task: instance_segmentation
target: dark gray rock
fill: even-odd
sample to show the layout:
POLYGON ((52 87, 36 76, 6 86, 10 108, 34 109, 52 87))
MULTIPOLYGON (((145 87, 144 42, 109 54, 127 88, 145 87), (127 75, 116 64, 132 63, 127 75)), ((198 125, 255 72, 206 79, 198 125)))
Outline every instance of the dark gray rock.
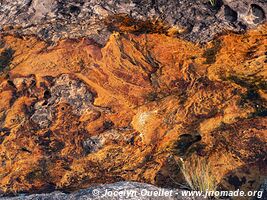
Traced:
POLYGON ((73 114, 80 116, 91 109, 93 100, 93 94, 89 90, 85 84, 80 81, 73 79, 67 74, 62 74, 62 75, 54 79, 54 84, 44 95, 48 99, 39 101, 34 105, 35 113, 31 116, 31 120, 35 123, 38 124, 40 128, 45 128, 49 127, 52 121, 56 111, 56 107, 61 103, 65 103, 71 105, 73 114))
MULTIPOLYGON (((124 14, 136 21, 159 20, 170 26, 183 26, 188 31, 180 36, 191 41, 203 43, 208 41, 218 34, 222 33, 227 30, 239 32, 264 22, 266 19, 267 8, 265 0, 244 0, 240 1, 232 0, 216 0, 215 5, 211 5, 210 0, 112 0, 106 0, 102 1, 96 0, 48 0, 44 1, 40 0, 2 0, 0 3, 0 30, 4 33, 24 35, 36 35, 41 38, 51 42, 55 42, 61 38, 69 38, 88 37, 103 45, 105 44, 110 34, 114 29, 107 24, 107 18, 115 16, 119 14, 124 14)), ((143 29, 139 32, 147 32, 152 31, 147 29, 143 29)))
POLYGON ((103 145, 103 143, 97 136, 93 136, 93 137, 86 139, 88 140, 83 141, 82 145, 84 150, 85 154, 89 154, 89 153, 98 151, 103 145))
POLYGON ((226 0, 225 1, 228 6, 238 14, 237 22, 240 23, 242 23, 247 26, 252 27, 256 26, 256 25, 265 21, 266 20, 267 8, 267 4, 266 0, 252 1, 246 0, 242 1, 226 0))
POLYGON ((257 196, 253 199, 256 200, 260 199, 263 200, 267 200, 267 180, 266 178, 264 182, 263 182, 258 190, 258 191, 262 192, 261 196, 257 196))
MULTIPOLYGON (((181 191, 176 189, 174 190, 159 188, 155 186, 143 183, 131 182, 116 182, 118 183, 102 185, 78 191, 73 193, 67 194, 60 192, 56 192, 44 194, 22 195, 15 197, 4 197, 0 198, 2 200, 67 200, 110 200, 120 200, 124 199, 139 200, 192 200, 197 198, 190 197, 183 197, 181 191)), ((199 200, 204 198, 198 198, 199 199, 199 200)))

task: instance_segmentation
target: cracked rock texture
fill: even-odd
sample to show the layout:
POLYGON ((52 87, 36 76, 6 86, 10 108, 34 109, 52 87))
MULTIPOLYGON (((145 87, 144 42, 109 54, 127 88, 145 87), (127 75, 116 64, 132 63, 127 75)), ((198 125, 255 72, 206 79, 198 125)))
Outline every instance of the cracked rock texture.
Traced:
POLYGON ((99 44, 104 45, 113 31, 125 32, 142 33, 160 32, 175 36, 179 35, 189 40, 202 43, 210 40, 215 36, 230 31, 242 32, 263 22, 266 20, 267 7, 266 0, 244 0, 240 1, 232 0, 216 0, 213 7, 208 0, 114 0, 106 0, 102 1, 96 0, 49 0, 45 1, 41 0, 0 0, 0 26, 2 32, 21 35, 36 35, 41 38, 51 42, 55 42, 62 38, 68 38, 89 37, 99 44))
MULTIPOLYGON (((70 192, 97 185, 125 181, 135 181, 148 183, 162 187, 178 188, 186 183, 178 162, 181 158, 189 164, 199 160, 209 164, 210 170, 220 189, 229 190, 257 190, 266 179, 267 103, 267 42, 266 5, 265 1, 219 1, 213 6, 207 1, 100 1, 10 1, 2 0, 0 6, 1 37, 0 42, 0 194, 11 195, 22 193, 45 193, 59 190, 70 192)), ((67 195, 59 192, 58 195, 67 195)))

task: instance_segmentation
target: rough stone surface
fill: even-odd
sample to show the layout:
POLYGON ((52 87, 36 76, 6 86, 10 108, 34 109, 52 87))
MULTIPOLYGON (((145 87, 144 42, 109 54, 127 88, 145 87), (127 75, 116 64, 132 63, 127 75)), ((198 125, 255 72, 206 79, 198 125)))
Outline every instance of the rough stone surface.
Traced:
POLYGON ((57 46, 52 47, 34 37, 25 37, 3 36, 1 52, 12 49, 12 57, 4 55, 2 59, 6 66, 0 75, 0 122, 1 126, 0 155, 0 188, 2 193, 11 194, 25 192, 32 193, 59 190, 71 191, 89 187, 96 184, 109 183, 126 180, 150 183, 162 187, 178 188, 186 183, 177 161, 180 157, 190 164, 198 160, 210 163, 209 167, 221 188, 232 190, 239 188, 243 190, 257 190, 266 175, 266 114, 266 23, 242 35, 230 33, 222 36, 203 46, 161 34, 144 34, 138 35, 113 33, 103 49, 87 38, 60 41, 57 46))
POLYGON ((182 171, 181 162, 196 169, 209 169, 207 174, 200 171, 197 176, 207 175, 206 180, 211 180, 217 184, 219 189, 252 191, 257 190, 266 179, 267 107, 267 87, 266 46, 267 42, 266 5, 265 1, 218 1, 214 7, 207 1, 95 1, 2 1, 0 9, 1 34, 0 39, 0 193, 7 195, 26 193, 49 193, 57 190, 71 192, 101 184, 105 184, 123 181, 135 181, 149 183, 161 187, 178 188, 189 185, 182 171))
POLYGON ((263 198, 254 198, 257 199, 267 199, 267 180, 265 180, 261 185, 259 189, 259 191, 262 191, 263 192, 262 197, 263 198))
POLYGON ((61 38, 69 38, 88 37, 100 44, 104 45, 113 31, 118 31, 123 32, 128 31, 139 34, 149 32, 160 32, 172 35, 180 35, 189 40, 203 43, 210 40, 215 36, 230 30, 240 32, 264 22, 266 20, 267 6, 265 0, 244 0, 240 1, 226 0, 216 0, 214 6, 207 0, 140 0, 142 1, 133 0, 129 1, 121 0, 112 1, 108 0, 103 1, 95 0, 81 0, 77 1, 71 0, 66 1, 60 0, 53 1, 53 0, 44 1, 36 0, 4 0, 0 2, 0 24, 2 32, 23 35, 35 35, 48 41, 57 41, 61 38), (118 25, 124 23, 123 28, 118 25))
POLYGON ((26 196, 28 195, 21 195, 17 197, 4 197, 0 198, 0 199, 5 200, 32 200, 36 199, 41 200, 66 200, 64 199, 73 200, 88 200, 92 199, 97 200, 118 200, 122 199, 139 200, 197 200, 202 198, 192 197, 182 197, 182 190, 175 189, 175 190, 166 189, 155 187, 155 186, 143 183, 131 182, 119 182, 113 184, 101 185, 87 189, 81 190, 70 194, 66 194, 61 192, 55 192, 48 194, 37 194, 26 196), (112 192, 116 191, 121 192, 129 191, 133 192, 128 196, 126 195, 120 196, 116 195, 110 196, 105 195, 106 191, 112 192), (152 193, 157 191, 160 192, 167 192, 164 194, 170 193, 167 195, 160 195, 162 196, 151 195, 152 193), (95 190, 99 191, 99 195, 94 195, 93 192, 95 190), (147 193, 147 195, 144 194, 147 193))
MULTIPOLYGON (((55 82, 53 86, 44 92, 44 99, 36 103, 34 106, 35 111, 31 118, 32 121, 36 123, 42 128, 48 128, 52 121, 56 111, 55 110, 57 105, 61 103, 65 103, 72 106, 73 113, 79 116, 83 115, 90 110, 91 104, 93 100, 93 95, 86 87, 86 85, 78 81, 70 79, 69 74, 64 74, 59 77, 53 81, 55 82)), ((64 107, 60 108, 64 110, 64 107)))

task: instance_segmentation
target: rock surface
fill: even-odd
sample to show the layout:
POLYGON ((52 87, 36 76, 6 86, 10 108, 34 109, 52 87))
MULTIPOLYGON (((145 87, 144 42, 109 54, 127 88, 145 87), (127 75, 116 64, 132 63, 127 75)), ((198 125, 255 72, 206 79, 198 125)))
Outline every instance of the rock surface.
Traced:
POLYGON ((266 24, 243 35, 229 34, 221 37, 202 47, 185 41, 158 34, 149 34, 137 36, 130 34, 125 35, 113 34, 104 48, 96 46, 86 39, 61 41, 56 47, 48 47, 47 44, 32 37, 19 38, 11 36, 4 36, 2 52, 12 49, 12 59, 8 58, 10 64, 2 72, 0 89, 1 133, 0 158, 1 163, 0 172, 1 176, 0 183, 1 190, 6 193, 48 191, 59 189, 71 190, 85 188, 93 184, 114 182, 122 180, 130 180, 146 182, 166 187, 178 187, 175 182, 184 182, 174 157, 181 157, 189 161, 195 156, 207 159, 218 182, 222 187, 230 189, 241 188, 245 190, 252 190, 259 187, 266 174, 266 112, 266 24))
POLYGON ((0 24, 2 32, 23 35, 36 35, 41 38, 51 42, 57 41, 63 38, 68 38, 89 37, 99 44, 104 45, 113 31, 139 33, 148 33, 159 32, 171 35, 180 35, 189 40, 203 43, 210 40, 215 36, 230 30, 240 32, 264 22, 267 14, 267 6, 265 0, 244 0, 240 1, 226 0, 216 0, 214 6, 207 0, 137 0, 118 0, 114 1, 108 0, 103 1, 95 0, 50 0, 46 1, 34 0, 2 0, 0 3, 0 24))
POLYGON ((262 197, 263 198, 254 198, 257 199, 267 199, 267 180, 264 180, 264 181, 261 185, 259 189, 259 191, 262 191, 263 192, 262 197))
POLYGON ((122 181, 135 181, 148 183, 163 187, 178 188, 186 183, 177 160, 182 159, 189 164, 199 160, 207 163, 220 188, 231 190, 256 190, 266 178, 267 106, 267 87, 266 46, 267 42, 266 5, 263 1, 218 1, 216 6, 212 7, 208 1, 142 1, 141 5, 139 1, 102 1, 98 3, 94 1, 36 1, 1 1, 1 21, 2 31, 0 43, 0 193, 8 194, 48 192, 57 190, 72 191, 100 184, 122 181), (214 38, 224 30, 240 31, 252 28, 243 34, 229 32, 214 38))
POLYGON ((117 183, 97 186, 82 190, 69 194, 64 193, 60 192, 56 192, 45 194, 35 194, 27 196, 28 195, 21 195, 17 197, 4 197, 0 198, 0 199, 5 200, 35 200, 33 199, 44 200, 48 199, 51 200, 66 200, 64 199, 73 200, 88 200, 92 199, 97 200, 99 199, 104 200, 118 200, 122 199, 143 200, 191 200, 198 199, 199 198, 187 197, 183 197, 181 191, 182 190, 174 190, 159 188, 149 184, 133 182, 119 182, 117 183), (124 192, 128 190, 128 194, 124 192), (115 192, 121 192, 120 194, 115 192))

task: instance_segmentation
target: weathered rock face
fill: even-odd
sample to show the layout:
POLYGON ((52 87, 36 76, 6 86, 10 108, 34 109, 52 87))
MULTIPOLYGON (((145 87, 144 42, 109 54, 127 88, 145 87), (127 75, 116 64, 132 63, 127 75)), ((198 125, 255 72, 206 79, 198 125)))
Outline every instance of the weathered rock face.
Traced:
POLYGON ((210 163, 213 174, 222 188, 227 189, 257 190, 266 176, 266 126, 267 122, 266 63, 267 24, 255 25, 262 23, 266 17, 266 8, 263 1, 248 1, 246 7, 238 1, 226 1, 213 8, 208 2, 174 1, 163 2, 157 1, 140 3, 136 1, 130 2, 114 1, 99 3, 94 2, 54 1, 2 2, 1 25, 12 25, 13 29, 2 26, 4 33, 1 37, 0 46, 0 187, 2 193, 54 191, 56 189, 69 191, 83 188, 100 183, 106 183, 128 180, 146 182, 165 187, 179 187, 176 183, 184 183, 183 176, 176 161, 180 156, 185 160, 204 158, 210 163), (249 27, 254 28, 243 34, 230 33, 211 39, 225 28, 229 30, 240 30, 249 27), (180 38, 173 37, 179 30, 180 25, 189 30, 183 33, 180 38), (46 42, 28 34, 33 34, 57 43, 52 46, 46 42), (201 46, 183 39, 200 42, 211 41, 201 46), (167 14, 163 20, 152 20, 163 13, 167 14), (108 37, 108 41, 102 48, 95 42, 104 44, 108 37), (73 39, 57 40, 68 36, 73 39), (64 28, 55 28, 65 23, 64 28), (110 35, 113 30, 117 31, 110 35))
POLYGON ((160 32, 172 35, 181 34, 182 37, 192 41, 203 42, 211 40, 215 35, 223 33, 228 30, 241 32, 262 22, 266 19, 267 8, 265 0, 244 0, 240 1, 230 0, 216 0, 214 6, 207 0, 170 0, 166 1, 162 0, 126 0, 119 0, 113 1, 107 0, 103 1, 95 0, 55 0, 57 1, 49 0, 44 2, 39 0, 5 0, 0 2, 0 24, 4 33, 15 33, 21 35, 35 35, 48 41, 56 41, 62 38, 66 38, 89 37, 98 43, 104 45, 112 31, 143 33, 160 32))
POLYGON ((11 36, 2 37, 2 56, 8 49, 12 49, 12 59, 8 57, 10 65, 3 70, 1 81, 1 138, 0 153, 1 157, 0 178, 1 190, 6 193, 25 191, 33 192, 57 189, 74 189, 83 188, 93 184, 127 180, 143 181, 163 186, 176 186, 175 182, 183 181, 178 166, 173 159, 176 156, 187 158, 197 155, 208 159, 212 165, 213 173, 224 188, 233 189, 239 187, 246 189, 256 189, 266 174, 266 112, 266 24, 244 35, 229 34, 212 41, 203 48, 185 41, 158 34, 151 34, 136 36, 130 34, 124 35, 113 34, 104 48, 99 48, 86 39, 61 41, 56 47, 48 49, 45 43, 32 37, 18 38, 11 36))

